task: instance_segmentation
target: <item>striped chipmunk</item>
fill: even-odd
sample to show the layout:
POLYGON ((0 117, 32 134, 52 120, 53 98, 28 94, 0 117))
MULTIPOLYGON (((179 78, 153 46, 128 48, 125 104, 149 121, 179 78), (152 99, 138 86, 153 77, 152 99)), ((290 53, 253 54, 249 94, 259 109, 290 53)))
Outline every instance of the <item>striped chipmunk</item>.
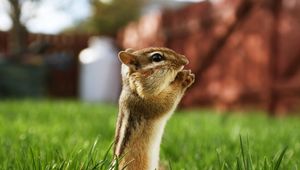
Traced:
POLYGON ((172 50, 167 48, 151 47, 135 51, 131 49, 120 52, 118 56, 122 64, 122 91, 119 100, 119 110, 115 136, 114 153, 115 157, 121 159, 118 163, 119 169, 136 170, 157 170, 159 167, 159 157, 160 145, 164 129, 166 123, 173 113, 185 92, 188 87, 194 82, 195 77, 190 70, 183 70, 184 66, 188 64, 187 58, 183 55, 179 54, 172 50))

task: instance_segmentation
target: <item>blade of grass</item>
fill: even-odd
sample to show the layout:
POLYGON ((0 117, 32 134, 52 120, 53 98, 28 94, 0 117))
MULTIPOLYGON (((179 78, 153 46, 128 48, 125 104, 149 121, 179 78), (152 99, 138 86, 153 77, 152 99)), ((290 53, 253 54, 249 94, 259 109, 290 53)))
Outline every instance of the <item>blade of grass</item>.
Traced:
POLYGON ((63 161, 58 169, 61 170, 63 170, 65 165, 65 160, 63 160, 63 161))
MULTIPOLYGON (((110 153, 112 146, 113 148, 114 142, 112 142, 109 146, 104 155, 102 159, 102 163, 103 162, 100 167, 99 169, 103 170, 102 169, 104 168, 105 164, 108 159, 109 151, 110 153)), ((112 159, 111 163, 113 161, 112 159)))
POLYGON ((168 160, 169 170, 170 170, 174 169, 172 168, 172 164, 170 160, 168 160))
POLYGON ((116 156, 116 159, 113 161, 115 161, 113 165, 113 170, 118 170, 119 168, 119 160, 116 156))
POLYGON ((219 153, 218 149, 216 149, 218 162, 219 168, 223 167, 222 166, 220 155, 220 151, 219 153))
POLYGON ((248 170, 252 170, 253 169, 253 165, 252 158, 250 151, 249 138, 248 134, 246 140, 246 144, 247 148, 246 146, 247 152, 247 166, 248 170))
POLYGON ((264 161, 263 170, 268 170, 269 168, 268 167, 267 158, 265 156, 264 161))
POLYGON ((96 146, 98 142, 98 138, 97 137, 89 151, 87 160, 88 162, 86 168, 88 169, 90 166, 91 165, 94 163, 94 159, 93 159, 95 151, 96 146))
POLYGON ((286 146, 281 152, 276 162, 275 163, 274 170, 279 170, 279 168, 283 159, 284 156, 286 152, 288 147, 286 146))
POLYGON ((241 134, 239 137, 240 141, 241 155, 242 153, 243 168, 244 166, 245 170, 249 170, 247 169, 247 165, 245 155, 243 142, 241 134))
POLYGON ((122 167, 122 170, 125 170, 130 163, 134 161, 133 159, 127 162, 126 163, 124 167, 122 167))
POLYGON ((242 170, 241 161, 239 157, 237 157, 237 160, 236 165, 237 163, 236 168, 238 170, 242 170))
POLYGON ((32 147, 30 147, 30 152, 32 160, 33 169, 36 170, 36 166, 35 159, 32 147))

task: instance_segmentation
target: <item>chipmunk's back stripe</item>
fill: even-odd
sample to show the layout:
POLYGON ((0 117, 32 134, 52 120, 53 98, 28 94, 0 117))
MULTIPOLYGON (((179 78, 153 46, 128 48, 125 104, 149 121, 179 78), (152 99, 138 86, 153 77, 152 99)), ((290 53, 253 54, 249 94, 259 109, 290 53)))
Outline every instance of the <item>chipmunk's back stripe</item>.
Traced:
POLYGON ((125 132, 123 138, 122 142, 120 146, 119 155, 125 154, 123 153, 125 148, 125 147, 128 142, 131 135, 131 133, 135 125, 135 124, 132 114, 129 114, 128 118, 125 132))
POLYGON ((122 111, 120 111, 120 115, 118 116, 120 116, 118 120, 116 121, 118 121, 117 124, 118 127, 117 128, 115 139, 115 141, 113 150, 114 154, 116 154, 117 144, 119 143, 120 133, 122 132, 120 132, 123 121, 122 121, 124 116, 124 112, 122 111))
POLYGON ((123 115, 121 119, 120 117, 120 129, 118 133, 119 133, 118 141, 117 141, 116 145, 116 149, 115 153, 117 156, 121 156, 122 152, 123 152, 122 149, 121 149, 124 142, 125 137, 128 130, 126 129, 129 127, 128 124, 129 115, 130 115, 129 113, 125 111, 124 113, 123 111, 123 115))

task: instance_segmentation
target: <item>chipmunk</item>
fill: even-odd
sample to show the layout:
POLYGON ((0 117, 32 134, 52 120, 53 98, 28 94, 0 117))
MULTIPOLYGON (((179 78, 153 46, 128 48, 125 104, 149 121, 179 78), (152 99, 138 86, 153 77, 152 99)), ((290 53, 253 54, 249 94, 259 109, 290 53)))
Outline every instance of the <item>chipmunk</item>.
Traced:
POLYGON ((194 82, 195 77, 190 70, 183 70, 184 66, 188 64, 187 58, 183 55, 177 53, 172 50, 167 48, 152 47, 135 51, 131 49, 125 51, 121 51, 118 56, 122 64, 121 75, 122 73, 122 91, 119 100, 119 111, 116 129, 114 151, 115 157, 122 157, 119 166, 120 169, 124 168, 128 170, 157 170, 159 166, 159 155, 160 145, 165 125, 167 121, 173 113, 185 92, 188 87, 194 82))

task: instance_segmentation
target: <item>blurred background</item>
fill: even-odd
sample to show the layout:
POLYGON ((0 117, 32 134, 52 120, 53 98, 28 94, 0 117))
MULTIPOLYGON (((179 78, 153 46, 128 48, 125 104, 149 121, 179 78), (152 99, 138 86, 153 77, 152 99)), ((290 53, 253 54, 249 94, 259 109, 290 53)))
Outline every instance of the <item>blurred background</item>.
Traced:
POLYGON ((0 0, 0 99, 15 98, 73 98, 85 101, 108 102, 116 103, 121 89, 120 74, 120 64, 117 58, 117 51, 128 48, 138 49, 151 46, 165 46, 185 55, 189 58, 190 62, 188 66, 196 75, 196 83, 190 88, 182 101, 181 108, 200 107, 216 108, 222 111, 253 108, 266 110, 271 115, 291 113, 299 113, 300 105, 300 1, 296 0, 75 0, 0 0))

